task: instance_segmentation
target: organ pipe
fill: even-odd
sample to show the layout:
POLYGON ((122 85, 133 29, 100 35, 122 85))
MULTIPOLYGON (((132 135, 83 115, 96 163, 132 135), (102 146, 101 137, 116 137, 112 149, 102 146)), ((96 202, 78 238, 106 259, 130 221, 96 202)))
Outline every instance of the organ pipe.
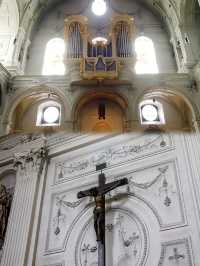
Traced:
POLYGON ((74 22, 70 25, 69 30, 68 47, 68 53, 67 53, 69 58, 81 58, 83 54, 83 42, 81 32, 81 27, 80 23, 76 22, 74 22))
POLYGON ((117 56, 119 57, 123 57, 125 58, 131 56, 131 48, 130 50, 131 45, 131 41, 130 37, 129 28, 128 24, 124 22, 119 22, 116 28, 117 33, 116 40, 116 44, 117 56))

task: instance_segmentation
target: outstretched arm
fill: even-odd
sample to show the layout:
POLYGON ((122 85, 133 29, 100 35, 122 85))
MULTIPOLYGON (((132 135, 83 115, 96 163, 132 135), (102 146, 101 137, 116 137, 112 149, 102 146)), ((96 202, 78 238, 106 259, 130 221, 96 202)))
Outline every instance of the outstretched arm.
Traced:
POLYGON ((86 197, 96 197, 98 195, 98 191, 97 187, 95 187, 93 188, 88 190, 82 191, 81 191, 77 194, 77 198, 80 199, 86 197))
POLYGON ((113 190, 118 187, 123 186, 128 184, 128 180, 129 179, 126 178, 116 181, 106 184, 105 185, 103 188, 98 188, 98 194, 104 195, 109 192, 113 190))

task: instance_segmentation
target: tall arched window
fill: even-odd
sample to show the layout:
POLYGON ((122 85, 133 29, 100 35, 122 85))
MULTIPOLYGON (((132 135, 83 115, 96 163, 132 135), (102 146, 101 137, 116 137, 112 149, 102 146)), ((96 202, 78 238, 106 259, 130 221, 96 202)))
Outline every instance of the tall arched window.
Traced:
POLYGON ((45 53, 43 69, 42 74, 45 75, 64 75, 65 71, 65 67, 63 62, 65 49, 65 44, 63 39, 57 38, 53 38, 55 39, 50 40, 47 44, 45 53))
POLYGON ((143 37, 138 37, 135 42, 135 51, 137 56, 137 60, 135 68, 137 74, 155 74, 159 72, 157 63, 156 58, 155 48, 152 40, 146 37, 142 36, 143 37))

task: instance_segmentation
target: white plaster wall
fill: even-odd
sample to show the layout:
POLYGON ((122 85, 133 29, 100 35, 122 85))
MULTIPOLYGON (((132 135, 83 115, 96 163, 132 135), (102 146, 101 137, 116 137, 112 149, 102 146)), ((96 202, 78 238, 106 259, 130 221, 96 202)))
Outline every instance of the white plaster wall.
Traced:
POLYGON ((78 191, 89 188, 97 184, 97 174, 95 170, 95 165, 106 161, 108 166, 105 172, 108 182, 124 177, 129 178, 129 187, 117 189, 109 195, 110 199, 122 192, 130 196, 107 202, 108 212, 107 220, 110 230, 107 234, 110 245, 107 245, 109 266, 117 265, 132 266, 167 266, 176 265, 187 266, 200 266, 199 248, 200 206, 199 162, 200 158, 199 147, 199 135, 152 135, 132 134, 115 136, 107 135, 96 136, 92 135, 74 135, 58 134, 46 137, 45 145, 48 149, 48 157, 42 161, 38 158, 38 168, 34 163, 45 142, 38 135, 32 141, 29 136, 19 136, 7 138, 0 143, 0 173, 12 168, 13 153, 19 157, 17 175, 17 181, 3 254, 1 266, 25 265, 44 266, 80 266, 96 265, 96 249, 86 254, 83 248, 85 243, 95 248, 96 242, 92 222, 85 226, 92 216, 93 204, 90 198, 79 202, 76 196, 78 191), (136 232, 137 240, 127 247, 120 237, 121 232, 117 221, 120 213, 123 217, 122 226, 125 233, 124 238, 131 240, 132 234, 136 232), (179 256, 174 257, 176 251, 179 256), (87 235, 83 233, 88 229, 87 235), (32 161, 30 156, 35 156, 32 161), (24 167, 19 167, 22 162, 24 167))
MULTIPOLYGON (((133 183, 129 187, 118 189, 110 195, 113 197, 121 193, 129 192, 131 197, 110 203, 106 206, 120 209, 124 217, 123 226, 125 237, 129 237, 134 230, 139 234, 139 241, 129 248, 124 248, 123 244, 119 246, 121 240, 118 236, 117 228, 112 230, 106 234, 113 234, 113 238, 109 238, 111 242, 107 247, 109 266, 117 265, 132 266, 140 265, 157 266, 169 266, 177 263, 173 259, 175 248, 181 257, 177 260, 181 266, 199 266, 200 260, 198 249, 200 243, 199 236, 198 194, 197 176, 195 172, 198 166, 194 156, 189 153, 196 136, 188 135, 132 135, 134 134, 96 139, 96 142, 86 136, 69 140, 49 150, 50 161, 47 173, 47 180, 44 198, 41 224, 35 266, 80 266, 96 265, 97 253, 89 251, 86 259, 86 254, 83 250, 84 244, 90 244, 90 247, 96 246, 95 236, 92 221, 88 228, 87 234, 84 235, 85 226, 92 215, 93 204, 89 198, 78 203, 76 195, 78 191, 86 189, 97 184, 97 174, 95 170, 95 165, 106 160, 108 167, 105 171, 108 182, 119 178, 126 177, 133 183), (135 222, 129 220, 128 213, 135 218, 135 222), (170 197, 170 202, 167 206, 166 197, 170 197), (137 251, 134 259, 133 250, 137 251)), ((115 228, 115 219, 107 217, 107 223, 112 223, 115 228)))
MULTIPOLYGON (((98 23, 103 27, 108 25, 110 17, 113 11, 110 10, 102 19, 98 18, 91 14, 90 7, 86 8, 87 6, 85 1, 74 0, 71 3, 67 2, 57 6, 51 10, 47 12, 35 29, 31 45, 29 51, 26 74, 34 75, 38 75, 42 73, 42 68, 43 64, 45 47, 48 41, 53 38, 56 37, 64 38, 64 18, 68 15, 77 14, 81 13, 89 18, 89 22, 93 27, 92 32, 95 34, 98 23), (76 7, 74 12, 74 6, 76 7)), ((138 35, 143 34, 149 36, 154 42, 156 50, 159 68, 161 73, 168 73, 176 71, 176 65, 172 53, 172 49, 169 40, 170 38, 163 27, 162 22, 149 10, 144 6, 134 1, 126 0, 126 5, 120 1, 113 2, 113 9, 117 12, 121 11, 133 15, 135 19, 136 26, 138 30, 138 35)))

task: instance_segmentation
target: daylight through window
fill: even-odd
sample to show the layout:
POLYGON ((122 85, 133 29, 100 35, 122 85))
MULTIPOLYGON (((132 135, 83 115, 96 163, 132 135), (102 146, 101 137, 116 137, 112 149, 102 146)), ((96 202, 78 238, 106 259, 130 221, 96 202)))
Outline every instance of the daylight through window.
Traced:
POLYGON ((135 51, 137 56, 137 60, 135 68, 137 74, 155 74, 159 72, 158 67, 156 60, 156 57, 154 45, 151 39, 143 36, 138 38, 137 38, 135 42, 135 51))
POLYGON ((47 43, 45 54, 43 70, 43 75, 64 75, 65 71, 65 67, 63 61, 65 49, 65 44, 63 39, 58 38, 54 38, 47 43))

